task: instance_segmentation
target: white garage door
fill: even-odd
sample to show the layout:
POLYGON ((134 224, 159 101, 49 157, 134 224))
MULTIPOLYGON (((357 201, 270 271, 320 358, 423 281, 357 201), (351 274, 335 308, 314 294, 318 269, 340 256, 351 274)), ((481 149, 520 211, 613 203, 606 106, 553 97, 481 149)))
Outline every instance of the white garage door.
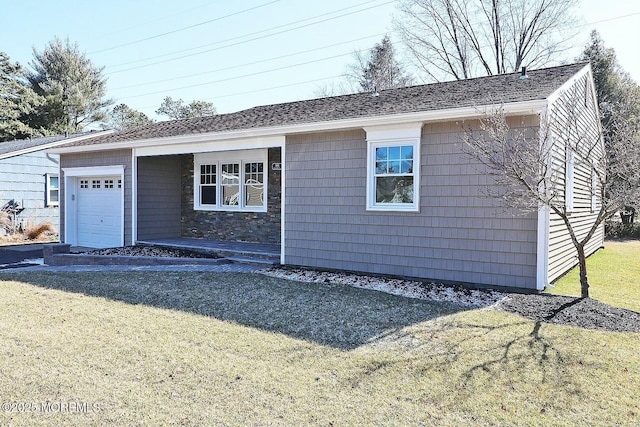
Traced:
POLYGON ((100 177, 79 177, 77 183, 77 245, 95 248, 117 247, 122 245, 122 184, 119 176, 104 176, 100 177))

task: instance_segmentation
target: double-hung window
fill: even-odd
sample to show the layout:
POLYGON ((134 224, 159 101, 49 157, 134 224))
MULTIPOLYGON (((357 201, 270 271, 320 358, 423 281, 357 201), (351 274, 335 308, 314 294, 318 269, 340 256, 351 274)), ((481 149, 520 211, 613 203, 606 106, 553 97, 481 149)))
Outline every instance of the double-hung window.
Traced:
POLYGON ((407 137, 407 130, 401 128, 398 132, 399 138, 388 138, 394 134, 385 131, 380 138, 375 138, 377 133, 368 131, 367 201, 367 210, 408 211, 419 211, 419 170, 420 126, 415 129, 410 129, 415 136, 407 137))
POLYGON ((234 152, 196 154, 194 160, 194 209, 199 210, 232 210, 256 212, 267 211, 267 199, 266 174, 267 154, 266 150, 247 150, 234 152))
POLYGON ((59 206, 59 174, 47 173, 45 176, 45 190, 46 206, 48 207, 59 206))

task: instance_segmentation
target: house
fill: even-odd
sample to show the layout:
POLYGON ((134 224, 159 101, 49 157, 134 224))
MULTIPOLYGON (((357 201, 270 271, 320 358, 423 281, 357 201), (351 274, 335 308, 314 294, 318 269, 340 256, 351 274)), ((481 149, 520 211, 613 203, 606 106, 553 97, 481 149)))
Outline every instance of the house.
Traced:
POLYGON ((0 143, 0 208, 10 212, 16 227, 48 222, 59 230, 59 155, 46 153, 46 150, 74 141, 79 141, 89 136, 103 135, 112 131, 82 135, 45 137, 34 139, 9 141, 0 143))
MULTIPOLYGON (((60 186, 62 240, 73 245, 96 247, 130 245, 140 241, 176 237, 280 244, 281 264, 431 279, 440 281, 540 290, 575 264, 575 252, 563 223, 542 207, 537 214, 521 215, 503 212, 495 199, 486 198, 482 190, 493 183, 464 153, 460 143, 464 126, 473 126, 488 108, 501 106, 514 127, 537 129, 541 116, 569 88, 583 88, 586 126, 600 132, 590 65, 576 64, 530 71, 525 79, 517 73, 367 93, 261 106, 233 113, 193 119, 161 122, 113 134, 76 141, 51 150, 60 155, 62 178, 60 186)), ((573 218, 587 226, 593 219, 591 199, 579 172, 571 179, 573 218)), ((586 250, 591 254, 603 245, 602 229, 586 250)))

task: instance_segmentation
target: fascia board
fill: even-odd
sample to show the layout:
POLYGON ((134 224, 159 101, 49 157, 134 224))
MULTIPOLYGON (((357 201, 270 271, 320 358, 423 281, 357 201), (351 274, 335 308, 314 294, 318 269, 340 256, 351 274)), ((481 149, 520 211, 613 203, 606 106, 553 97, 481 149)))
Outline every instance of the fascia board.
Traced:
POLYGON ((556 102, 558 98, 578 80, 588 73, 591 73, 591 68, 590 64, 587 64, 575 74, 566 81, 566 82, 548 96, 547 100, 551 105, 556 102))
POLYGON ((0 160, 8 158, 14 157, 39 151, 44 151, 48 153, 55 154, 50 151, 50 149, 73 142, 77 142, 85 139, 94 137, 107 135, 114 132, 113 130, 106 130, 76 137, 64 139, 37 146, 27 148, 20 150, 7 153, 0 155, 0 160))
POLYGON ((530 114, 538 113, 547 103, 546 99, 535 100, 509 103, 505 104, 492 104, 470 107, 408 113, 384 116, 368 117, 319 122, 236 130, 223 132, 215 132, 173 136, 95 145, 67 147, 61 147, 51 152, 55 154, 61 154, 122 149, 153 147, 165 145, 172 145, 206 143, 297 134, 325 131, 356 129, 373 126, 421 122, 435 122, 439 121, 476 118, 483 116, 486 112, 501 108, 506 115, 530 114))

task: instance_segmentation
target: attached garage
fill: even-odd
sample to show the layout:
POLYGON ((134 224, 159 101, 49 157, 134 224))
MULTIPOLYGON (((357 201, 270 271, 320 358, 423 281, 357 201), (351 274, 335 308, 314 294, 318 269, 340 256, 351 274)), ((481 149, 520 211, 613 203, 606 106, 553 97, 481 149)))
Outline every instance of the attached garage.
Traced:
POLYGON ((124 195, 123 188, 124 172, 121 166, 104 168, 72 168, 64 170, 66 192, 65 197, 66 205, 65 216, 66 242, 76 246, 96 248, 118 247, 124 245, 124 195))

